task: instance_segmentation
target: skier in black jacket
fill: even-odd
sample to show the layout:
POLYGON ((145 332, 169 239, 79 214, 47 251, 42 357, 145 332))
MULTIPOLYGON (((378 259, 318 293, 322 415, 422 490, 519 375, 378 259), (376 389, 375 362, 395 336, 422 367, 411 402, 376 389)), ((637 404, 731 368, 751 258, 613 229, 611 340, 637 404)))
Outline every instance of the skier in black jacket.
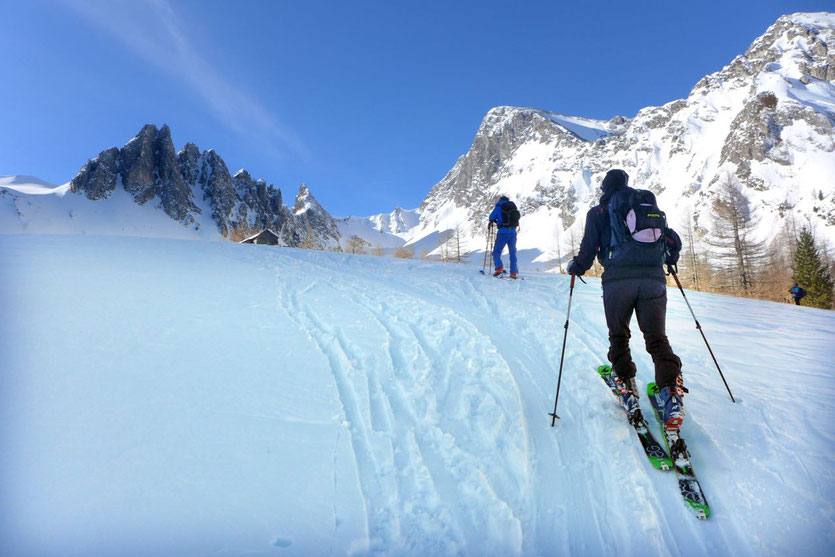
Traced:
POLYGON ((587 212, 584 235, 577 255, 568 266, 568 273, 580 276, 591 267, 596 255, 604 269, 602 280, 604 309, 608 328, 610 346, 608 354, 626 408, 638 409, 638 392, 635 380, 636 369, 629 346, 630 332, 629 324, 634 310, 649 353, 654 361, 656 382, 660 388, 665 410, 663 418, 666 427, 675 429, 680 426, 684 413, 682 396, 684 391, 681 379, 681 361, 672 350, 665 332, 666 304, 666 279, 662 261, 649 265, 630 261, 608 262, 611 228, 608 204, 614 193, 628 187, 628 175, 624 170, 614 169, 607 173, 601 185, 603 193, 599 203, 587 212))

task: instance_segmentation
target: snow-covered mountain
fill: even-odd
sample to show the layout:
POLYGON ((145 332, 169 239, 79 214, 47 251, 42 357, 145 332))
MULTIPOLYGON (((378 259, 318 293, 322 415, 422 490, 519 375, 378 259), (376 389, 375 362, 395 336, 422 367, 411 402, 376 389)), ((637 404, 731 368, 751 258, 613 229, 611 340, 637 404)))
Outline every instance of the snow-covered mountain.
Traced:
POLYGON ((556 251, 557 239, 566 247, 571 230, 579 238, 586 209, 597 200, 601 178, 611 168, 624 168, 631 176, 631 185, 655 191, 673 226, 681 226, 692 212, 699 232, 711 230, 710 208, 723 175, 735 177, 759 218, 761 238, 769 239, 781 228, 782 219, 792 215, 802 223, 808 220, 830 240, 835 240, 835 83, 835 15, 828 13, 787 15, 780 19, 725 68, 700 80, 685 99, 675 100, 663 106, 643 108, 634 118, 617 117, 605 122, 568 116, 533 108, 497 107, 486 114, 470 149, 429 193, 419 208, 420 224, 409 236, 415 239, 462 225, 477 246, 484 240, 486 217, 499 195, 508 195, 520 206, 523 216, 519 247, 536 251, 547 258, 556 251))
POLYGON ((268 228, 276 232, 284 245, 295 246, 311 233, 317 244, 328 247, 339 244, 340 234, 333 219, 319 204, 304 183, 300 188, 292 211, 283 204, 281 191, 261 179, 255 181, 245 169, 231 174, 222 158, 213 150, 201 151, 191 142, 176 153, 168 126, 157 127, 149 124, 121 148, 111 147, 87 162, 68 184, 47 190, 41 181, 31 177, 9 176, 0 178, 0 233, 22 232, 45 233, 49 232, 115 234, 214 239, 237 237, 268 228))
POLYGON ((681 229, 692 216, 697 234, 708 234, 713 227, 711 209, 720 182, 728 178, 738 181, 758 221, 758 239, 768 240, 781 230, 786 219, 812 223, 818 233, 835 244, 835 24, 833 13, 784 15, 727 67, 700 80, 685 99, 643 109, 633 118, 616 117, 606 121, 564 115, 536 108, 497 107, 487 113, 469 150, 430 191, 417 210, 397 209, 390 214, 334 219, 302 184, 292 209, 283 205, 281 191, 241 171, 232 175, 214 150, 202 151, 190 143, 176 154, 168 127, 147 126, 121 149, 110 148, 87 163, 70 183, 45 196, 43 189, 0 187, 0 232, 87 232, 178 237, 224 238, 234 229, 255 230, 272 227, 285 245, 337 246, 341 238, 357 235, 387 250, 407 243, 420 252, 441 253, 440 245, 455 229, 469 252, 484 248, 486 217, 500 194, 509 195, 524 214, 518 245, 524 262, 546 262, 567 254, 573 241, 581 237, 584 213, 597 200, 601 178, 611 168, 624 168, 631 176, 631 185, 654 190, 672 226, 681 229), (150 205, 155 209, 136 212, 150 205))
POLYGON ((365 239, 371 246, 380 247, 386 249, 397 248, 407 243, 411 238, 412 232, 416 230, 420 220, 417 210, 406 210, 399 207, 390 213, 383 213, 367 217, 350 217, 337 218, 336 223, 343 237, 348 238, 355 236, 365 239))
MULTIPOLYGON (((712 512, 708 521, 697 521, 682 502, 674 474, 653 469, 595 367, 606 358, 607 338, 598 278, 575 286, 556 426, 550 427, 568 299, 567 276, 530 273, 525 281, 501 281, 475 273, 471 267, 284 248, 140 238, 21 235, 0 237, 0 425, 0 555, 282 555, 512 556, 521 555, 827 556, 835 543, 835 469, 833 343, 835 312, 696 292, 687 293, 738 402, 732 403, 680 294, 670 290, 667 322, 670 341, 683 361, 688 393, 683 433, 712 512)), ((653 379, 652 362, 638 338, 632 343, 641 387, 653 379)), ((640 401, 653 429, 657 424, 645 396, 640 401)))

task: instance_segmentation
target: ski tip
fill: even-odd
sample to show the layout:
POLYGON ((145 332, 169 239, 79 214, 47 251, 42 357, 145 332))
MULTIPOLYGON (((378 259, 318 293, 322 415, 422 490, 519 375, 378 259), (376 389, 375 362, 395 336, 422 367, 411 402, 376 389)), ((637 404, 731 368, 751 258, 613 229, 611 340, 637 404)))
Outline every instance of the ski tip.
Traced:
POLYGON ((710 508, 706 505, 699 505, 697 506, 693 506, 692 509, 696 517, 700 520, 706 520, 710 515, 710 508))

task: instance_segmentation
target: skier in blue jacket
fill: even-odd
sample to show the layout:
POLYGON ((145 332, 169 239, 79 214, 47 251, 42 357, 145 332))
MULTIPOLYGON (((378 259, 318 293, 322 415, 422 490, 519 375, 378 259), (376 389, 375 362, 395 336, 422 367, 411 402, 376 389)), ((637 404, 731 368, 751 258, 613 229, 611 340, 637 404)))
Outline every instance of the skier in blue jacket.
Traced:
POLYGON ((800 303, 801 299, 807 295, 807 292, 803 288, 799 286, 797 282, 794 282, 792 287, 789 291, 796 305, 801 305, 800 303))
POLYGON ((494 266, 495 270, 493 276, 499 277, 504 271, 503 265, 501 257, 504 247, 508 246, 510 261, 510 277, 516 280, 518 273, 516 244, 517 236, 518 216, 517 219, 517 224, 513 225, 508 220, 507 212, 509 208, 516 210, 515 204, 509 201, 508 197, 502 195, 489 216, 489 221, 496 224, 498 230, 492 254, 494 261, 494 266))

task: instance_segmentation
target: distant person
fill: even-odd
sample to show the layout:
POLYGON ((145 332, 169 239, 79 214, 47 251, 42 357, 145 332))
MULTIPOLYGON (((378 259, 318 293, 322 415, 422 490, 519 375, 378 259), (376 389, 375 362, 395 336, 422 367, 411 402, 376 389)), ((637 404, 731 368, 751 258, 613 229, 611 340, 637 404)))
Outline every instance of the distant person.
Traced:
POLYGON ((796 305, 801 305, 800 303, 801 299, 807 295, 807 292, 803 288, 799 286, 797 282, 793 282, 793 287, 789 291, 796 305))
POLYGON ((520 214, 515 204, 506 196, 501 196, 489 216, 489 221, 496 224, 498 229, 492 254, 494 261, 494 278, 502 275, 504 271, 501 255, 505 246, 508 246, 510 262, 510 278, 514 279, 518 278, 517 252, 516 245, 520 214))
POLYGON ((682 244, 677 234, 666 226, 666 221, 651 192, 628 187, 628 175, 624 170, 614 169, 607 173, 601 184, 602 194, 599 204, 588 210, 583 238, 577 255, 568 266, 568 274, 581 276, 592 266, 595 256, 604 268, 602 276, 603 302, 610 343, 608 355, 624 406, 631 416, 639 410, 637 385, 635 380, 636 370, 629 347, 630 331, 629 324, 634 311, 655 368, 655 377, 663 410, 661 418, 666 430, 678 430, 684 417, 683 395, 685 391, 681 375, 681 361, 671 348, 665 329, 667 294, 664 264, 675 265, 682 244))

